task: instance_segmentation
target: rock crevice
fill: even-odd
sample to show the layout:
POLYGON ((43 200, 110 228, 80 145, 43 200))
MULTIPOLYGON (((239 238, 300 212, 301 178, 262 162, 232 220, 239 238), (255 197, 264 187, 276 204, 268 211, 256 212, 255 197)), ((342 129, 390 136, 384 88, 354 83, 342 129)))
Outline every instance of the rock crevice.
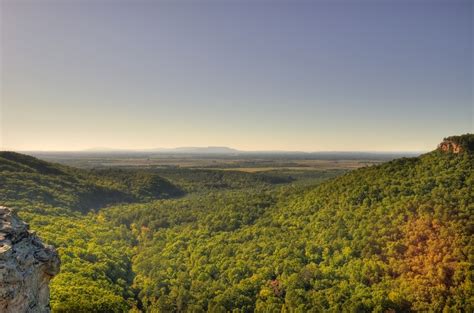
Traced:
POLYGON ((24 312, 33 313, 41 313, 50 311, 49 299, 49 282, 53 276, 59 272, 60 261, 56 250, 51 246, 43 244, 39 238, 29 230, 28 224, 20 220, 13 210, 0 205, 0 312, 11 313, 20 313, 24 312))

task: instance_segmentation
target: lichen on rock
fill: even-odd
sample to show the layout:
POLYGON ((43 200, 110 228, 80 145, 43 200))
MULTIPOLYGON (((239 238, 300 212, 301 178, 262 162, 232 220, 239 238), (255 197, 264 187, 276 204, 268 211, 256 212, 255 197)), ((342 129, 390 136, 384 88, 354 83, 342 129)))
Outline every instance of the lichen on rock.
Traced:
POLYGON ((20 220, 13 210, 0 205, 0 312, 9 313, 20 313, 24 312, 33 313, 39 312, 41 313, 50 311, 49 299, 49 282, 54 275, 58 274, 59 270, 60 262, 57 252, 53 247, 42 243, 40 239, 33 233, 29 229, 28 224, 20 220))

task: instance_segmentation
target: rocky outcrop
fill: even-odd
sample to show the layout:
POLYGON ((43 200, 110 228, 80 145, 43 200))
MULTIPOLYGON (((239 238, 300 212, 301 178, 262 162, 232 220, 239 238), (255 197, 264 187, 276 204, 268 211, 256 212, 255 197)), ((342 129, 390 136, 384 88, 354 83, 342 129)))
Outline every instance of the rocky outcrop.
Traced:
POLYGON ((438 145, 438 149, 444 152, 459 153, 463 152, 464 151, 462 146, 460 144, 450 140, 445 140, 438 145))
POLYGON ((43 244, 39 238, 33 233, 28 230, 28 224, 20 220, 16 214, 10 209, 5 207, 0 206, 0 312, 9 313, 19 313, 26 312, 30 313, 42 312, 50 312, 49 297, 49 282, 53 276, 59 272, 60 261, 56 250, 51 246, 43 244))

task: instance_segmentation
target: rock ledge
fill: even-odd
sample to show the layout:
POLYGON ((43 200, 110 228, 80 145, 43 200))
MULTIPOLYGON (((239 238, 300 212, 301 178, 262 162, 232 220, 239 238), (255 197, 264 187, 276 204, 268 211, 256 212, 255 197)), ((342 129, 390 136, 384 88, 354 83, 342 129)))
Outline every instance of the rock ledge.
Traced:
POLYGON ((20 220, 13 210, 0 205, 0 312, 9 313, 41 313, 50 311, 49 298, 49 282, 53 276, 59 272, 60 261, 56 250, 51 246, 43 244, 39 238, 33 233, 29 231, 28 224, 20 220))
POLYGON ((438 149, 444 152, 448 152, 455 153, 455 154, 460 153, 464 151, 463 147, 459 144, 453 141, 449 140, 445 140, 439 144, 438 149))

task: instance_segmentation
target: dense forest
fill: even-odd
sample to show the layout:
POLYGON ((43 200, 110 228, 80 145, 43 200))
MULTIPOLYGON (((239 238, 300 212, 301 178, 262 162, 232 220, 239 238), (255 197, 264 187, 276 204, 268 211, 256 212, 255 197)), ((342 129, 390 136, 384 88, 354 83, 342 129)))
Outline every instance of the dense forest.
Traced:
POLYGON ((202 169, 134 169, 84 170, 46 162, 14 152, 0 152, 0 204, 15 208, 41 237, 58 248, 62 262, 61 272, 51 283, 51 304, 53 312, 401 312, 474 312, 473 264, 474 260, 474 175, 473 134, 448 138, 464 147, 460 153, 434 151, 415 158, 404 158, 348 172, 334 170, 305 173, 282 170, 256 173, 202 169))

